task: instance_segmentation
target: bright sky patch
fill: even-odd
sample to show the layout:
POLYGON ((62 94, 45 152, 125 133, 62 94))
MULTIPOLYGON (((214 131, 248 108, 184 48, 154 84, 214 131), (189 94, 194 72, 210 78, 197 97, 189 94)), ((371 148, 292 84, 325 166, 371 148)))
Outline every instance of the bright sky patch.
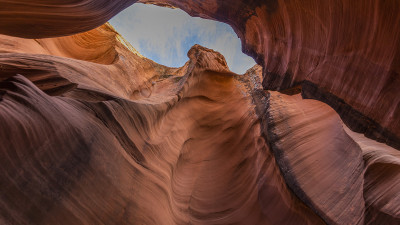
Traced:
POLYGON ((173 9, 141 4, 134 4, 110 20, 111 25, 144 56, 166 66, 175 67, 180 67, 188 60, 187 51, 195 44, 199 44, 205 47, 213 49, 224 55, 230 69, 234 72, 241 74, 256 64, 254 60, 250 57, 242 53, 240 40, 229 25, 220 22, 192 17, 180 9, 173 9))

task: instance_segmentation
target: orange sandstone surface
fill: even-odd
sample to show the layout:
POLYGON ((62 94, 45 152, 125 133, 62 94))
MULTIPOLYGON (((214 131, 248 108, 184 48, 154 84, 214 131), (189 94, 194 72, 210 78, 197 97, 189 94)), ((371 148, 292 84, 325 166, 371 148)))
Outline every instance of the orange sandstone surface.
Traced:
POLYGON ((138 2, 182 9, 191 15, 221 21, 231 25, 242 41, 243 51, 253 57, 263 68, 263 87, 270 90, 283 90, 299 85, 303 86, 303 96, 325 102, 336 110, 344 121, 351 129, 365 134, 369 137, 388 144, 398 149, 400 148, 400 102, 399 93, 400 77, 400 4, 398 0, 329 0, 325 1, 317 0, 187 0, 66 0, 62 1, 44 0, 0 0, 0 33, 14 36, 30 38, 43 38, 74 34, 96 28, 133 3, 138 2))
POLYGON ((231 25, 242 41, 244 50, 260 63, 241 75, 231 73, 222 54, 198 45, 193 46, 188 53, 189 60, 182 68, 169 68, 143 57, 109 25, 102 23, 136 1, 79 0, 75 1, 23 0, 12 1, 0 0, 0 224, 274 224, 400 224, 400 117, 399 66, 400 4, 396 1, 316 1, 278 0, 266 1, 178 0, 139 1, 170 7, 178 7, 192 15, 222 21, 231 25))

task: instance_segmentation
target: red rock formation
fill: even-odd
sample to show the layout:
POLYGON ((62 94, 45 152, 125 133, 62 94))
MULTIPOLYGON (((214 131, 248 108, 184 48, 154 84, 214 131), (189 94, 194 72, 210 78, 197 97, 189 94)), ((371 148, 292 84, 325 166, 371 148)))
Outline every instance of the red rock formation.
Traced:
POLYGON ((253 56, 262 67, 254 66, 242 77, 230 72, 222 55, 200 46, 194 46, 188 53, 190 60, 181 68, 169 68, 142 57, 107 24, 92 30, 135 1, 50 1, 0 0, 0 33, 21 37, 45 39, 27 39, 0 35, 0 217, 0 224, 289 224, 400 224, 400 156, 397 150, 348 129, 341 119, 352 129, 398 148, 400 134, 399 95, 399 3, 395 1, 255 1, 192 0, 188 1, 159 0, 143 2, 181 8, 193 15, 222 21, 231 25, 242 40, 244 51, 253 56), (302 99, 299 90, 304 98, 315 98, 328 103, 332 108, 319 101, 302 99), (57 38, 47 38, 82 32, 88 32, 57 38), (263 90, 278 89, 283 93, 263 90))
MULTIPOLYGON (((241 39, 245 52, 254 57, 258 63, 264 67, 264 80, 263 84, 266 89, 281 90, 295 86, 306 80, 306 97, 318 99, 330 104, 341 116, 351 128, 396 147, 400 149, 400 99, 398 93, 400 66, 400 5, 397 0, 361 1, 342 0, 338 1, 292 0, 288 1, 278 0, 264 1, 260 0, 240 1, 209 0, 205 1, 192 0, 188 1, 168 0, 140 0, 140 2, 180 8, 192 15, 222 21, 231 25, 241 39), (363 116, 362 120, 356 119, 363 116)), ((3 22, 0 26, 0 33, 25 37, 48 37, 75 33, 95 28, 126 7, 135 2, 135 0, 106 1, 102 0, 56 2, 48 0, 35 2, 26 0, 10 1, 0 1, 4 9, 0 13, 0 18, 3 22)))
POLYGON ((264 129, 279 166, 288 185, 299 197, 329 224, 398 224, 400 220, 400 178, 400 156, 399 151, 365 137, 361 134, 353 132, 346 127, 332 108, 318 101, 312 100, 302 100, 300 95, 290 96, 274 92, 270 92, 267 124, 264 129))
POLYGON ((222 21, 231 25, 241 39, 244 51, 254 57, 257 62, 264 67, 264 88, 271 90, 282 90, 296 86, 307 80, 303 88, 306 93, 305 97, 318 99, 332 106, 352 129, 400 148, 400 98, 398 88, 400 84, 400 6, 398 0, 382 1, 353 1, 349 0, 333 1, 298 0, 282 1, 275 0, 269 1, 226 1, 210 0, 206 1, 140 0, 140 2, 169 4, 182 9, 192 15, 222 21))
POLYGON ((133 53, 128 46, 124 45, 123 39, 115 32, 113 28, 107 25, 104 25, 98 29, 77 35, 59 38, 41 39, 23 39, 0 35, 0 58, 1 65, 0 70, 0 80, 5 79, 16 74, 22 74, 30 79, 43 90, 56 94, 72 84, 80 84, 80 87, 94 89, 122 97, 127 98, 136 98, 139 92, 145 93, 152 85, 153 80, 158 79, 159 76, 173 74, 182 76, 185 72, 186 66, 179 69, 165 67, 143 57, 133 49, 133 53), (47 87, 42 87, 42 85, 47 85, 47 87))
MULTIPOLYGON (((7 224, 94 224, 119 224, 129 223, 152 224, 211 223, 240 223, 263 224, 270 223, 301 224, 320 224, 324 223, 287 188, 273 157, 261 134, 259 121, 246 88, 250 86, 242 78, 230 72, 222 55, 199 46, 195 46, 187 53, 190 59, 184 76, 159 76, 148 92, 152 93, 139 99, 128 100, 122 91, 119 96, 107 94, 101 85, 94 90, 85 86, 88 78, 83 73, 81 82, 64 69, 59 73, 77 82, 77 87, 62 92, 60 96, 49 97, 21 75, 13 76, 1 82, 0 120, 3 125, 0 136, 6 142, 1 142, 2 166, 0 181, 4 185, 1 198, 2 221, 7 224)), ((21 59, 31 57, 38 60, 45 56, 24 53, 14 63, 18 65, 31 64, 21 59)), ((80 60, 46 56, 49 62, 66 61, 73 68, 80 60)), ((128 55, 128 50, 117 43, 118 51, 128 55)), ((102 68, 103 64, 95 64, 91 70, 102 68)), ((144 58, 140 58, 142 66, 150 61, 144 58)), ((126 59, 140 57, 132 53, 126 59)), ((109 84, 109 90, 114 86, 118 87, 119 83, 109 84)), ((152 70, 157 69, 159 65, 152 63, 152 70)), ((52 43, 59 40, 40 40, 52 43)), ((3 53, 15 60, 11 53, 3 53)), ((98 30, 109 30, 106 25, 98 30)), ((129 68, 119 67, 121 72, 129 68)), ((124 78, 114 76, 115 80, 124 78)))
POLYGON ((4 0, 0 0, 0 19, 0 33, 15 36, 29 38, 39 38, 61 36, 69 35, 91 30, 105 23, 113 16, 135 2, 137 0, 118 0, 114 1, 102 0, 64 0, 60 1, 46 0, 18 0, 14 1, 4 0))
POLYGON ((363 185, 363 163, 361 151, 356 143, 343 131, 343 127, 337 114, 328 106, 317 101, 309 100, 302 100, 300 95, 288 96, 271 92, 269 112, 270 116, 268 124, 269 138, 272 144, 278 163, 282 169, 289 186, 301 195, 302 200, 309 203, 329 224, 363 224, 364 216, 364 202, 362 189, 363 185))
POLYGON ((400 152, 385 145, 366 138, 361 134, 356 133, 344 127, 346 132, 360 147, 362 151, 365 164, 364 175, 364 193, 366 205, 366 221, 372 224, 398 224, 400 220, 400 205, 398 204, 400 201, 400 194, 399 190, 400 182, 400 152))

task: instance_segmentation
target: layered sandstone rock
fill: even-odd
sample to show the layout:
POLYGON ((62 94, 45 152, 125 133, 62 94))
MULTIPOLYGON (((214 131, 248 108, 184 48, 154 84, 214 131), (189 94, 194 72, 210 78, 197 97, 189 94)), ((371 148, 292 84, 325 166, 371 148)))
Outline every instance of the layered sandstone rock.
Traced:
MULTIPOLYGON (((188 53, 190 60, 183 68, 187 72, 182 76, 178 74, 179 69, 171 69, 175 74, 157 76, 147 93, 139 98, 128 98, 123 91, 113 95, 106 93, 120 86, 117 82, 89 87, 91 78, 82 74, 82 81, 62 68, 57 68, 60 76, 76 81, 76 87, 48 96, 22 75, 10 76, 1 82, 1 140, 2 160, 1 183, 4 184, 1 199, 2 222, 9 224, 185 224, 241 223, 262 224, 274 223, 297 224, 323 224, 322 220, 296 197, 287 187, 271 152, 261 134, 260 123, 254 109, 250 91, 259 81, 249 75, 241 77, 230 72, 223 56, 218 53, 200 46, 194 46, 188 53)), ((106 65, 46 55, 48 62, 68 62, 72 68, 78 63, 86 63, 93 72, 106 65)), ((4 53, 18 65, 32 66, 29 61, 20 61, 25 58, 44 59, 44 55, 25 53, 14 59, 14 54, 4 53)), ((119 67, 119 72, 127 71, 133 81, 138 78, 129 67, 119 67)), ((141 57, 141 65, 152 64, 150 72, 161 66, 141 57)), ((118 44, 119 50, 132 58, 140 57, 118 44)), ((99 31, 109 30, 109 26, 102 26, 99 31)), ((39 40, 52 43, 59 40, 39 40)), ((144 73, 149 80, 154 77, 144 73)), ((111 67, 119 65, 117 60, 111 67)), ((113 79, 125 79, 121 76, 113 79)), ((252 74, 257 74, 255 68, 252 74)))
MULTIPOLYGON (((259 0, 244 1, 238 0, 229 1, 219 0, 200 1, 196 0, 185 1, 175 0, 140 0, 140 2, 180 8, 192 15, 221 21, 230 24, 241 39, 245 52, 253 56, 258 63, 264 67, 264 78, 263 86, 268 89, 281 90, 295 86, 306 80, 307 93, 306 97, 321 100, 332 106, 352 129, 389 144, 400 149, 400 100, 398 91, 400 67, 400 3, 396 0, 362 1, 340 0, 342 1, 292 0, 288 1, 278 0, 265 1, 259 0), (356 119, 363 116, 362 120, 356 119)), ((122 0, 110 1, 100 0, 55 2, 50 0, 38 1, 19 0, 15 1, 4 1, 0 1, 3 8, 0 12, 0 33, 24 37, 45 37, 71 34, 88 30, 100 25, 129 5, 136 0, 122 0)))
POLYGON ((398 224, 400 220, 399 197, 400 173, 399 169, 400 157, 399 151, 388 146, 370 139, 347 128, 332 108, 325 104, 315 100, 303 100, 299 94, 291 96, 275 92, 270 92, 266 123, 264 130, 278 164, 288 185, 299 197, 303 201, 329 224, 398 224))
POLYGON ((67 90, 79 84, 79 87, 93 89, 129 99, 148 94, 153 81, 161 76, 174 74, 180 76, 184 74, 187 66, 180 68, 169 68, 158 64, 142 56, 134 50, 130 50, 123 40, 111 26, 104 25, 99 28, 85 33, 66 37, 45 39, 23 39, 0 35, 0 60, 1 64, 0 71, 0 81, 16 74, 22 74, 27 77, 43 90, 49 93, 60 94, 68 86, 67 90))
POLYGON ((168 68, 143 57, 124 41, 113 28, 106 24, 93 29, 135 1, 104 1, 100 0, 78 1, 0 1, 0 33, 16 36, 0 35, 0 217, 0 224, 400 224, 400 157, 398 150, 368 138, 372 137, 395 147, 399 145, 399 56, 399 4, 395 1, 362 2, 346 1, 204 1, 141 1, 171 7, 178 7, 195 16, 220 20, 231 25, 242 39, 244 51, 252 55, 261 66, 255 66, 241 76, 230 72, 223 56, 212 50, 196 45, 188 53, 189 61, 181 68, 168 68), (314 98, 327 102, 331 107, 322 102, 302 98, 314 98), (281 92, 264 90, 278 88, 281 92), (77 33, 71 36, 47 38, 77 33))
POLYGON ((303 87, 304 97, 317 99, 327 103, 339 113, 348 126, 358 132, 366 133, 370 137, 400 149, 400 98, 399 94, 400 78, 400 5, 397 0, 385 1, 357 1, 343 0, 339 1, 295 0, 285 1, 281 0, 265 1, 226 1, 210 0, 206 1, 140 0, 145 3, 168 4, 182 9, 194 16, 218 20, 230 24, 241 39, 244 51, 252 56, 264 69, 263 74, 264 78, 263 87, 270 90, 284 90, 305 83, 303 87))

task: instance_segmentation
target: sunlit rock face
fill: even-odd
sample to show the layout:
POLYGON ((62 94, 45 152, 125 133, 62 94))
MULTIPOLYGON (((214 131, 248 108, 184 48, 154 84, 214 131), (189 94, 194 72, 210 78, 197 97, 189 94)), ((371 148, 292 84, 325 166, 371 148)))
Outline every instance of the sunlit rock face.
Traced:
POLYGON ((195 16, 219 20, 230 24, 242 40, 244 51, 254 57, 257 62, 264 67, 263 76, 263 87, 270 90, 284 90, 299 85, 303 86, 304 97, 317 99, 327 103, 337 111, 349 127, 363 134, 400 149, 400 99, 399 94, 400 78, 400 3, 396 0, 384 1, 380 0, 354 1, 347 0, 335 1, 300 0, 238 1, 209 0, 207 1, 141 0, 139 2, 168 4, 180 8, 195 16))
POLYGON ((398 148, 399 126, 399 3, 395 1, 215 1, 146 1, 164 6, 181 8, 192 15, 219 20, 231 25, 242 40, 244 51, 253 56, 261 66, 252 67, 243 75, 234 74, 229 69, 222 54, 195 44, 188 53, 189 60, 182 68, 169 68, 142 57, 108 24, 97 27, 135 1, 0 1, 1 8, 0 42, 0 224, 400 224, 400 156, 398 148))
MULTIPOLYGON (((364 133, 368 136, 400 149, 400 101, 398 88, 400 84, 400 3, 396 0, 339 1, 295 0, 286 1, 280 0, 264 0, 236 1, 212 0, 203 1, 195 0, 186 1, 172 0, 140 0, 140 2, 180 8, 192 15, 229 23, 242 40, 244 51, 254 57, 257 62, 264 67, 263 74, 264 78, 263 85, 266 89, 283 90, 300 84, 304 85, 304 97, 317 99, 325 102, 335 109, 351 129, 364 133)), ((66 35, 85 31, 97 27, 128 6, 136 2, 135 0, 122 0, 110 1, 100 0, 55 2, 50 0, 35 1, 19 0, 17 1, 0 1, 4 10, 0 11, 0 33, 22 37, 36 38, 66 35)))
POLYGON ((74 36, 53 39, 29 40, 1 36, 16 46, 6 45, 3 50, 10 52, 14 49, 20 53, 2 53, 7 60, 2 61, 3 68, 8 68, 1 83, 1 140, 2 160, 1 181, 4 185, 1 198, 2 223, 11 224, 137 224, 241 223, 262 224, 275 223, 298 224, 323 224, 322 220, 303 203, 287 187, 268 145, 262 135, 260 122, 251 96, 254 89, 260 86, 260 67, 255 67, 242 77, 230 72, 222 55, 209 49, 196 45, 188 53, 189 61, 184 67, 176 69, 163 67, 132 52, 116 39, 117 34, 107 24, 95 30, 74 36), (77 59, 85 55, 66 54, 53 43, 66 42, 73 49, 74 45, 91 47, 89 42, 79 42, 91 35, 98 35, 93 40, 103 41, 108 37, 111 48, 104 53, 104 49, 98 48, 102 61, 105 54, 114 59, 113 63, 107 65, 77 59), (28 53, 22 53, 16 44, 32 46, 28 53), (68 88, 56 82, 61 76, 68 88), (136 95, 129 94, 128 88, 135 88, 136 95), (149 81, 143 85, 134 85, 142 80, 149 81), (11 70, 24 75, 11 75, 11 70), (31 54, 35 51, 41 51, 42 55, 31 54), (34 47, 35 42, 41 43, 40 47, 34 47), (52 54, 64 55, 58 58, 52 54), (103 79, 108 75, 112 80, 103 79), (95 78, 88 74, 98 74, 95 78))

